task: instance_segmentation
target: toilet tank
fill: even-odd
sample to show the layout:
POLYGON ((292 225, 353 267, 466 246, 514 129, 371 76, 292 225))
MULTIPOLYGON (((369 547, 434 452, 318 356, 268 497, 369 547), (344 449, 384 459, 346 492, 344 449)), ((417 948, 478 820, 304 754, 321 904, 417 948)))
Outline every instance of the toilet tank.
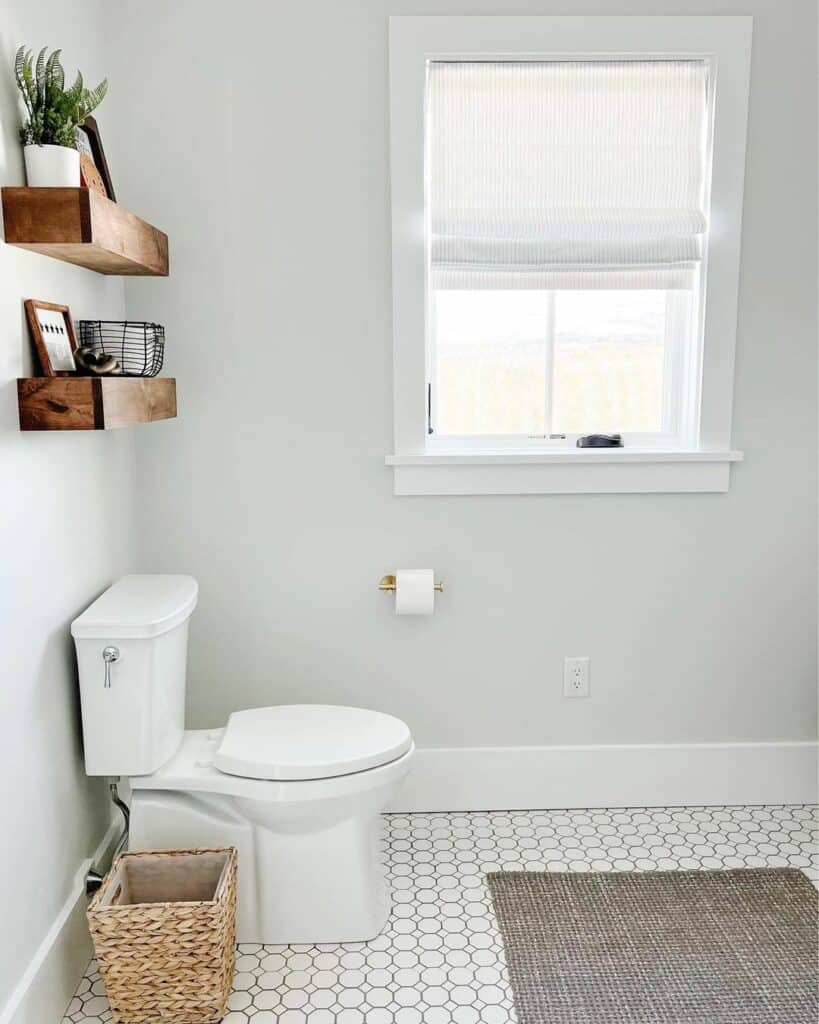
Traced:
POLYGON ((71 623, 78 661, 86 774, 114 776, 144 775, 154 772, 174 754, 183 739, 188 623, 197 601, 198 587, 193 577, 181 575, 128 575, 116 582, 71 623))

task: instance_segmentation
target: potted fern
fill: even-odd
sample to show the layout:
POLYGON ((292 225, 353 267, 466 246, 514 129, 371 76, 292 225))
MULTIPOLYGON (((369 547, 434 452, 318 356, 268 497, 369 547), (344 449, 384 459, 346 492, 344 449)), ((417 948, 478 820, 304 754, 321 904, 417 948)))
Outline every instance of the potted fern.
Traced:
POLYGON ((87 89, 79 72, 73 85, 65 89, 65 73, 60 61, 61 50, 55 50, 48 56, 45 46, 35 60, 31 51, 21 46, 16 55, 14 67, 17 84, 22 95, 26 116, 20 131, 20 138, 23 145, 28 185, 32 187, 80 187, 80 165, 76 139, 77 129, 100 103, 107 93, 107 81, 103 80, 95 89, 87 89))

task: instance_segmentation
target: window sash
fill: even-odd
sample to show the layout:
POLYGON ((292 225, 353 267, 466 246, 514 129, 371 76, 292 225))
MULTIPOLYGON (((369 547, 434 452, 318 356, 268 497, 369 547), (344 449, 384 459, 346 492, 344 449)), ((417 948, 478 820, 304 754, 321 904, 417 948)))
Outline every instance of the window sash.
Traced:
MULTIPOLYGON (((701 304, 695 295, 690 301, 686 294, 672 291, 667 296, 663 353, 662 428, 655 432, 634 432, 611 429, 622 434, 624 445, 653 448, 682 448, 691 442, 688 433, 689 425, 696 413, 697 389, 695 376, 698 363, 692 354, 701 304)), ((575 447, 580 433, 559 433, 553 426, 555 329, 555 303, 549 295, 547 321, 544 326, 545 365, 544 378, 544 415, 546 432, 542 434, 460 434, 442 433, 436 426, 440 422, 435 303, 434 289, 428 302, 427 365, 429 405, 426 447, 430 450, 449 448, 456 450, 550 449, 575 447)))
MULTIPOLYGON (((495 452, 513 454, 526 451, 555 451, 576 449, 578 439, 584 435, 573 433, 557 436, 495 434, 491 435, 430 435, 425 448, 430 454, 456 452, 472 453, 495 452)), ((686 447, 676 434, 663 432, 653 433, 622 432, 623 446, 631 449, 644 450, 671 451, 682 450, 686 447)))

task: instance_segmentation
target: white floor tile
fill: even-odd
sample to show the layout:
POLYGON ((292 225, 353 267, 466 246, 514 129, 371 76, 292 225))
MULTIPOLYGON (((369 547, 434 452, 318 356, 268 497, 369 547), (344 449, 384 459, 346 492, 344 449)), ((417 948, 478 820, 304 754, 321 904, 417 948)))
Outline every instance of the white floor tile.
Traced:
MULTIPOLYGON (((385 816, 385 853, 393 890, 393 912, 385 932, 370 943, 312 946, 239 945, 235 985, 224 1024, 515 1024, 502 947, 483 876, 493 870, 573 871, 664 870, 738 867, 797 867, 819 885, 819 824, 814 806, 584 810, 385 816)), ((109 1024, 111 1018, 93 962, 67 1010, 63 1024, 109 1024)))

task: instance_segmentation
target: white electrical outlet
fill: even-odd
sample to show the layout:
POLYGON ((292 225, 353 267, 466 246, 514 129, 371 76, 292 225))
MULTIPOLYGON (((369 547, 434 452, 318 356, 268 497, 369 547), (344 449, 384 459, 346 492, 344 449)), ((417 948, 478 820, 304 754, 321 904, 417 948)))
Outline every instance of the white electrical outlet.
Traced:
POLYGON ((565 657, 564 662, 564 673, 563 696, 569 698, 584 698, 589 696, 590 689, 589 684, 589 657, 565 657))

